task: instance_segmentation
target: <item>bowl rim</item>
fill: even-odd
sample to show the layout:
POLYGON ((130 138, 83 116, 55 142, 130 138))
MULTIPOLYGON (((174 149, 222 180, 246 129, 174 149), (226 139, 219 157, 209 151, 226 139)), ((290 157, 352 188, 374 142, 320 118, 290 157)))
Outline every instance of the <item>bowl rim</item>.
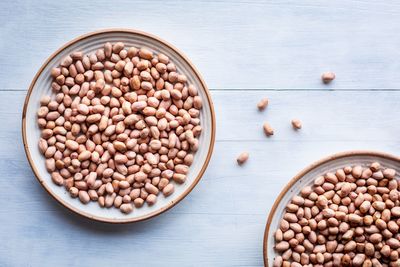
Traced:
POLYGON ((189 59, 179 50, 171 44, 155 35, 135 29, 119 28, 110 28, 108 29, 103 29, 87 33, 79 36, 64 44, 49 56, 36 73, 29 87, 24 103, 22 115, 22 134, 25 153, 36 178, 45 190, 56 200, 66 208, 82 216, 96 221, 114 224, 123 224, 141 221, 149 219, 161 214, 173 207, 188 195, 198 183, 202 177, 208 165, 214 148, 216 131, 216 126, 215 111, 209 90, 205 82, 197 69, 189 59), (167 205, 147 214, 133 218, 120 219, 106 218, 90 214, 84 211, 82 211, 69 204, 63 200, 56 194, 50 188, 39 174, 32 157, 28 145, 26 135, 26 116, 27 108, 33 88, 42 72, 52 59, 65 49, 74 44, 88 38, 103 34, 106 33, 125 33, 137 35, 147 38, 149 38, 166 46, 180 56, 186 64, 187 63, 204 89, 208 101, 210 105, 211 121, 211 134, 210 143, 205 161, 196 177, 188 188, 174 200, 171 200, 167 205))
POLYGON ((263 245, 263 254, 264 266, 268 267, 268 243, 270 226, 278 206, 282 200, 284 196, 296 182, 309 172, 318 167, 332 160, 353 156, 374 156, 392 160, 400 163, 400 157, 388 153, 371 150, 354 150, 352 151, 346 151, 333 154, 323 157, 323 158, 312 163, 295 175, 285 186, 279 194, 270 210, 264 232, 263 245))

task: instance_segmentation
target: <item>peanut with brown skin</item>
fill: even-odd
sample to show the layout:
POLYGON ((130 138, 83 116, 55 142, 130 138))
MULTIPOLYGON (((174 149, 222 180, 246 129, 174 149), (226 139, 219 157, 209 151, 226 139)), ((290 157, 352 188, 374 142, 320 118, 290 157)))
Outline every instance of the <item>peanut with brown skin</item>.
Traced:
POLYGON ((292 123, 292 127, 297 130, 302 128, 302 124, 300 120, 296 119, 294 119, 290 122, 292 123))
POLYGON ((269 102, 268 98, 264 98, 262 99, 258 102, 257 107, 260 111, 262 111, 267 107, 269 102))
POLYGON ((321 78, 323 82, 323 83, 327 84, 333 81, 336 77, 335 73, 331 72, 324 72, 321 77, 321 78))
POLYGON ((270 124, 267 122, 266 121, 263 125, 263 129, 266 136, 270 136, 274 134, 274 131, 270 124))
POLYGON ((198 150, 201 131, 200 111, 204 104, 196 87, 188 82, 187 77, 179 72, 176 67, 166 55, 154 53, 146 48, 126 47, 123 42, 107 43, 93 54, 85 55, 79 51, 73 52, 62 59, 61 66, 50 70, 54 81, 52 85, 55 95, 42 97, 37 115, 42 137, 39 142, 39 149, 46 158, 46 168, 50 173, 54 183, 67 189, 72 197, 78 197, 81 202, 97 201, 101 207, 114 207, 127 214, 133 211, 133 205, 140 208, 146 201, 150 206, 155 204, 160 191, 167 197, 174 193, 174 183, 184 183, 194 159, 194 153, 198 150))
POLYGON ((302 266, 310 263, 325 266, 387 266, 396 266, 399 256, 400 243, 398 235, 400 220, 400 206, 398 186, 398 181, 394 180, 396 173, 395 169, 385 168, 375 161, 369 166, 358 165, 329 172, 315 178, 313 186, 304 187, 301 191, 299 196, 294 196, 288 204, 279 228, 275 233, 275 249, 278 254, 275 258, 274 264, 281 267, 287 262, 289 266, 302 266), (297 233, 302 233, 300 237, 297 233))
POLYGON ((238 156, 237 161, 237 163, 240 165, 244 164, 248 159, 249 157, 249 153, 247 152, 243 152, 238 156))

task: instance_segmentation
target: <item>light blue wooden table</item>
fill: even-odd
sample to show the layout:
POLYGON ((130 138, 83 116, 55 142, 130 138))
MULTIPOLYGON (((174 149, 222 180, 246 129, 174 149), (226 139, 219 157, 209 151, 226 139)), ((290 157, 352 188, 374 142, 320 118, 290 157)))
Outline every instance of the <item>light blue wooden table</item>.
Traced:
POLYGON ((400 155, 400 3, 396 1, 339 0, 333 1, 308 0, 246 1, 235 2, 223 1, 61 1, 5 0, 0 3, 0 220, 0 266, 249 266, 262 266, 262 239, 267 215, 275 198, 288 180, 308 164, 331 153, 354 149, 374 149, 400 155), (83 33, 109 27, 135 28, 155 34, 177 46, 195 63, 211 89, 217 116, 217 140, 214 153, 207 172, 193 192, 171 211, 149 221, 128 225, 110 225, 93 222, 71 213, 54 201, 36 181, 26 159, 21 138, 21 113, 27 88, 36 71, 50 54, 67 41, 83 33), (321 83, 320 74, 327 69, 336 72, 338 78, 328 87, 321 83), (244 150, 250 151, 250 160, 242 168, 234 163, 237 155, 244 150), (267 119, 275 129, 276 134, 268 139, 264 135, 260 126, 267 119), (270 97, 270 105, 264 113, 257 112, 255 104, 263 97, 270 97), (302 120, 304 128, 297 133, 291 129, 290 120, 295 117, 302 120))

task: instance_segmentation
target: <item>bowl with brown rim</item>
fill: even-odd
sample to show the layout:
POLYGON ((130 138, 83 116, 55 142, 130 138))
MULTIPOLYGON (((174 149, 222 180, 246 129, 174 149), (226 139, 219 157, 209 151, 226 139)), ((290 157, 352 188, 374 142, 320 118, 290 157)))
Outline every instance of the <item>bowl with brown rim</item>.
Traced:
POLYGON ((192 191, 203 175, 211 157, 215 140, 215 133, 216 129, 214 108, 209 91, 200 74, 190 60, 176 48, 164 40, 150 34, 136 30, 124 29, 108 29, 90 33, 80 36, 65 44, 51 55, 39 69, 30 85, 24 104, 22 120, 22 132, 25 151, 30 165, 37 179, 43 187, 51 196, 65 207, 76 213, 88 218, 99 221, 111 223, 126 223, 139 221, 151 218, 160 214, 173 207, 192 191), (126 46, 145 47, 156 53, 162 53, 168 56, 175 64, 179 72, 186 75, 189 83, 193 84, 197 87, 199 94, 203 101, 203 107, 200 112, 201 125, 203 129, 199 139, 199 148, 195 155, 186 180, 183 184, 175 186, 175 191, 170 197, 159 196, 156 204, 152 206, 145 205, 129 214, 124 214, 114 208, 102 208, 95 202, 91 202, 85 205, 78 200, 71 197, 64 187, 55 185, 45 167, 45 159, 39 150, 38 145, 40 137, 40 130, 37 124, 37 111, 40 106, 40 98, 45 95, 51 95, 51 88, 52 78, 50 74, 51 69, 59 65, 62 58, 74 51, 81 51, 85 54, 93 53, 107 42, 124 42, 126 46))
POLYGON ((263 244, 263 250, 264 266, 272 266, 275 257, 279 255, 274 249, 275 242, 274 239, 274 232, 278 229, 280 220, 283 218, 286 206, 294 196, 299 194, 302 188, 313 184, 315 178, 328 172, 334 172, 338 169, 347 166, 361 165, 365 167, 369 165, 373 162, 379 162, 383 168, 391 168, 396 170, 396 178, 399 179, 398 175, 400 171, 400 158, 390 154, 374 151, 350 151, 334 154, 324 158, 313 163, 301 171, 294 177, 289 182, 280 193, 274 203, 269 214, 265 228, 263 244))

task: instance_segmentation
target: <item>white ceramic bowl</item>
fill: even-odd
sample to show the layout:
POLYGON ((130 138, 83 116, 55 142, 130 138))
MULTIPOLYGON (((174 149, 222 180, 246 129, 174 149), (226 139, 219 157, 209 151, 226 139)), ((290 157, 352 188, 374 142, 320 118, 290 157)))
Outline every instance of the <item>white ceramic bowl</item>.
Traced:
POLYGON ((397 172, 397 180, 400 172, 400 158, 395 156, 384 153, 371 151, 353 151, 349 152, 344 152, 333 155, 318 161, 312 164, 295 176, 286 186, 279 195, 274 204, 270 212, 266 226, 264 236, 264 247, 263 251, 264 255, 264 266, 272 266, 274 258, 277 254, 274 250, 274 234, 278 227, 280 221, 284 214, 286 206, 294 196, 299 194, 302 188, 313 183, 314 179, 318 176, 330 172, 334 172, 338 169, 349 165, 351 166, 358 165, 367 166, 373 162, 377 161, 385 168, 389 167, 395 169, 397 172))
POLYGON ((124 223, 138 221, 153 217, 169 209, 185 197, 196 185, 205 171, 211 156, 215 139, 215 116, 212 101, 206 85, 198 72, 189 60, 173 46, 155 36, 135 30, 117 29, 111 29, 90 33, 79 37, 66 44, 51 55, 39 70, 31 84, 24 105, 22 122, 23 138, 26 154, 30 164, 38 180, 49 193, 64 206, 77 213, 89 218, 100 221, 112 223, 124 223), (189 83, 193 83, 199 89, 199 94, 203 100, 203 107, 200 113, 201 125, 203 130, 199 140, 199 149, 195 154, 194 160, 185 183, 181 185, 176 185, 174 194, 166 198, 160 194, 156 204, 150 207, 146 204, 141 208, 136 209, 131 213, 127 215, 114 208, 102 208, 95 202, 84 205, 77 199, 73 199, 65 189, 54 184, 51 180, 50 174, 45 169, 45 159, 38 149, 38 143, 40 136, 40 130, 37 124, 37 111, 40 106, 39 100, 42 96, 51 94, 51 81, 50 70, 54 67, 58 66, 62 58, 73 51, 82 51, 86 54, 94 52, 108 42, 114 43, 120 41, 124 42, 126 46, 146 47, 157 53, 163 53, 170 57, 177 67, 178 71, 186 75, 189 83))

